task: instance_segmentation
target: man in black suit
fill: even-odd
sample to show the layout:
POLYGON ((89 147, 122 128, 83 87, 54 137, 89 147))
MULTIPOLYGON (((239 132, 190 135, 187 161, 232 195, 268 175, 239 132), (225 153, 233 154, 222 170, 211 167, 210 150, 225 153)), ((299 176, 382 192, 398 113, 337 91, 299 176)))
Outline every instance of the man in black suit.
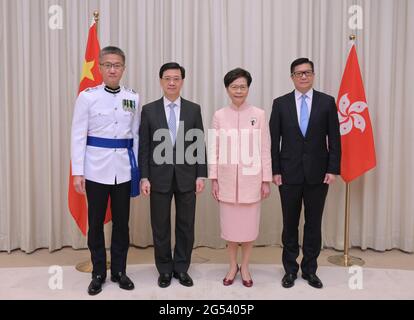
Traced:
POLYGON ((282 286, 286 288, 292 287, 297 276, 299 266, 296 260, 299 255, 298 228, 303 201, 305 218, 304 235, 302 248, 303 256, 301 263, 302 277, 313 287, 322 288, 323 284, 316 274, 318 258, 321 246, 321 233, 322 215, 329 185, 335 181, 335 175, 340 174, 340 166, 341 150, 339 124, 335 99, 330 96, 313 89, 314 73, 314 63, 306 58, 301 58, 294 61, 291 65, 291 77, 295 87, 295 91, 274 100, 270 122, 273 181, 279 187, 283 216, 283 230, 282 234, 283 252, 282 259, 284 267, 286 273, 282 280, 282 286))
POLYGON ((150 195, 151 223, 153 233, 155 262, 160 275, 158 279, 158 285, 163 288, 168 287, 173 275, 183 286, 193 286, 193 281, 187 272, 190 265, 194 239, 194 230, 196 195, 204 190, 204 180, 207 176, 207 169, 201 107, 180 97, 180 93, 185 77, 185 69, 177 63, 171 62, 163 65, 159 71, 160 83, 165 95, 160 99, 143 106, 141 115, 139 153, 139 163, 141 171, 141 190, 143 195, 150 195), (173 195, 175 199, 176 213, 175 238, 174 254, 172 257, 171 242, 171 203, 173 195))

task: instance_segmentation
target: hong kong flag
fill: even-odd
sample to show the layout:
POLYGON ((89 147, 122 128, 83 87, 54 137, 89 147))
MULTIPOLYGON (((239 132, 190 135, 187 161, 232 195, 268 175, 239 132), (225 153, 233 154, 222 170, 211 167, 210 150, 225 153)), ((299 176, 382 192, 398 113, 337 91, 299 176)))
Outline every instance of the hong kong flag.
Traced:
MULTIPOLYGON (((94 87, 101 84, 103 81, 102 76, 99 70, 99 57, 100 47, 97 35, 97 28, 94 20, 89 30, 88 38, 81 78, 78 93, 90 87, 94 87)), ((77 193, 73 185, 73 177, 70 169, 68 197, 68 203, 70 212, 83 235, 86 235, 87 229, 87 203, 85 195, 77 193)), ((110 202, 108 203, 105 220, 105 224, 111 220, 110 202)))
POLYGON ((376 158, 372 127, 366 98, 355 46, 353 42, 348 58, 344 72, 338 96, 337 108, 340 126, 342 154, 341 163, 341 175, 344 181, 348 183, 355 179, 376 166, 376 158))

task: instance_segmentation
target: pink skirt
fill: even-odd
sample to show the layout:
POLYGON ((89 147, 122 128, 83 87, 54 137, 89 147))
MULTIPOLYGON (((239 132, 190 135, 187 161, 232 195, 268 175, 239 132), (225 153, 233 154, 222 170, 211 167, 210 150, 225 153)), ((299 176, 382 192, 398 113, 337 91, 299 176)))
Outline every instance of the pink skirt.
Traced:
POLYGON ((259 231, 260 219, 261 201, 250 204, 237 204, 233 203, 219 202, 221 237, 225 240, 233 242, 249 242, 253 241, 257 238, 259 231))

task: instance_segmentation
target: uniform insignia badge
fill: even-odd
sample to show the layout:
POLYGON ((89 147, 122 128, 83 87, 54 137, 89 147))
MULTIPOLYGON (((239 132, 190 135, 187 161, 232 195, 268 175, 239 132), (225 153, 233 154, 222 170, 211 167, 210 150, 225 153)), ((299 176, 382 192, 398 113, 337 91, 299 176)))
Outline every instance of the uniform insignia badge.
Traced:
POLYGON ((256 123, 258 121, 256 120, 258 119, 254 117, 252 118, 251 118, 250 122, 253 127, 256 123))
POLYGON ((135 92, 134 90, 124 86, 124 89, 129 92, 135 94, 136 94, 136 90, 135 92))
POLYGON ((133 100, 123 99, 122 104, 124 111, 134 112, 136 108, 135 100, 133 100))
POLYGON ((91 92, 96 90, 100 87, 98 86, 94 87, 90 87, 85 89, 84 91, 87 92, 91 92))

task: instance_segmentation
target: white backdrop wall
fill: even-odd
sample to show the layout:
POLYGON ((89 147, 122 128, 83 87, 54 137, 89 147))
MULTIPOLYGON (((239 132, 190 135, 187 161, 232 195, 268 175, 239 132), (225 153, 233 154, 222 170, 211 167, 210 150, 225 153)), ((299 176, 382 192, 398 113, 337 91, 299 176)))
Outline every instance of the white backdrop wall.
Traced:
MULTIPOLYGON (((253 77, 249 100, 254 105, 264 108, 269 118, 273 98, 293 90, 289 75, 289 64, 298 57, 305 56, 315 61, 316 75, 315 88, 336 97, 348 51, 350 6, 356 4, 363 8, 363 28, 356 31, 358 53, 374 130, 378 167, 351 184, 351 246, 381 250, 396 248, 410 252, 414 252, 413 184, 414 172, 411 168, 414 162, 412 121, 414 113, 412 103, 414 64, 412 56, 414 49, 414 0, 177 0, 0 0, 0 250, 9 251, 18 248, 28 252, 44 247, 53 250, 66 246, 81 248, 86 247, 86 240, 79 232, 68 211, 67 193, 70 153, 70 129, 74 102, 76 98, 89 27, 94 9, 100 12, 99 34, 101 47, 111 44, 122 47, 127 54, 127 70, 123 83, 139 91, 143 104, 161 97, 158 79, 158 69, 164 62, 177 61, 187 69, 183 96, 202 105, 205 128, 209 127, 214 111, 228 103, 222 80, 225 73, 231 69, 240 66, 250 71, 253 77), (62 29, 52 30, 49 25, 49 7, 59 5, 63 14, 62 29)), ((323 230, 323 245, 343 249, 344 183, 339 179, 330 190, 324 213, 323 230)), ((211 196, 208 189, 198 198, 195 246, 224 247, 224 242, 220 238, 217 206, 211 196)), ((263 204, 261 230, 257 245, 281 244, 281 211, 278 191, 273 186, 272 197, 263 204)), ((141 197, 132 201, 130 225, 132 245, 144 247, 152 244, 148 199, 141 197)), ((107 241, 110 236, 110 228, 106 227, 107 241)))

